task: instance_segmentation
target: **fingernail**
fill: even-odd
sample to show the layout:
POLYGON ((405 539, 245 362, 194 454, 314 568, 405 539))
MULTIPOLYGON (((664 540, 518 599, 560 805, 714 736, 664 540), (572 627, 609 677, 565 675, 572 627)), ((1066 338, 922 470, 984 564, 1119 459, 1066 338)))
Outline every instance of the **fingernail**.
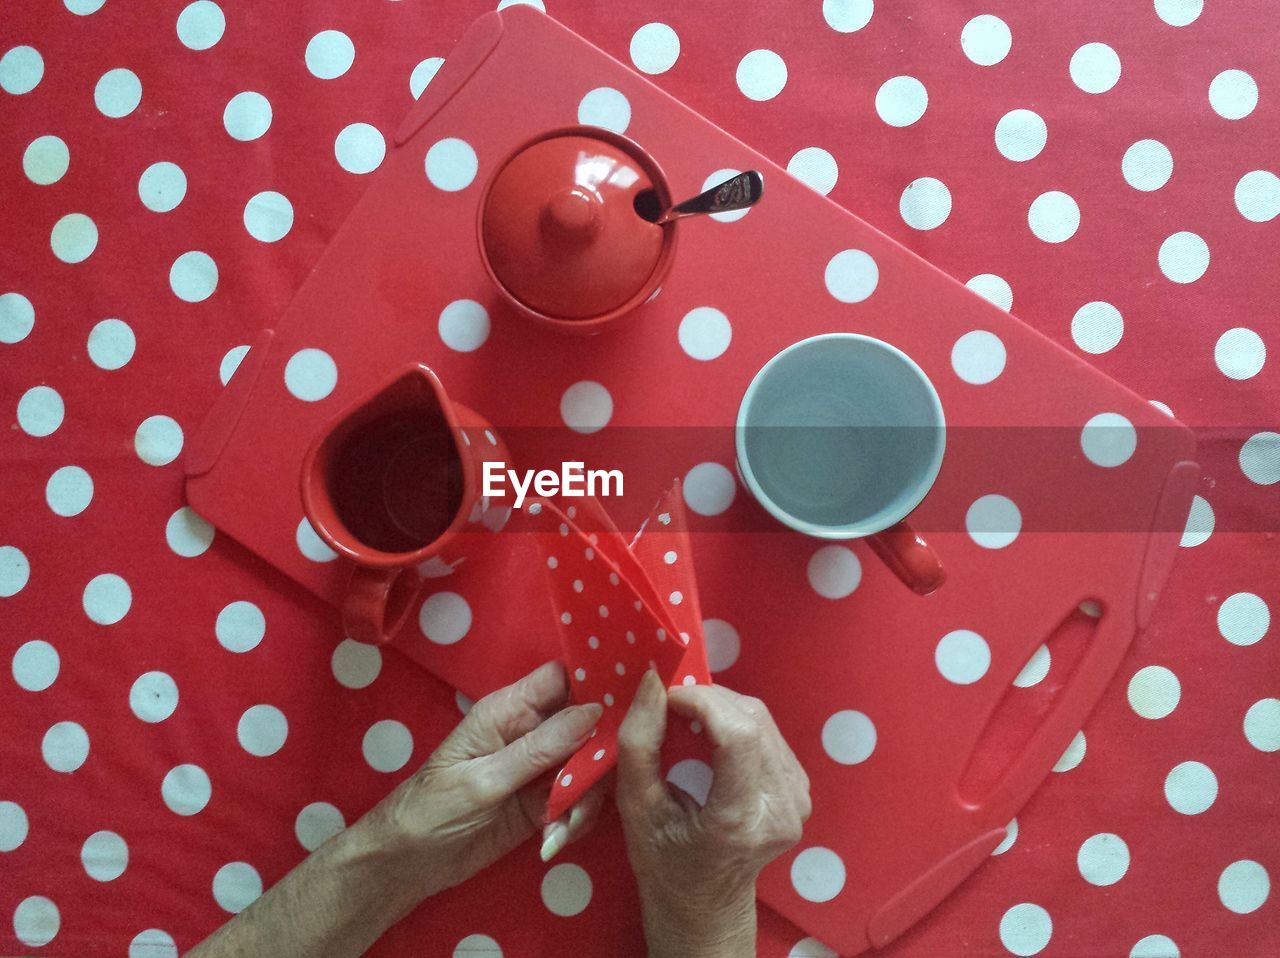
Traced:
POLYGON ((573 726, 579 730, 579 734, 585 735, 598 723, 603 713, 603 706, 599 703, 592 702, 576 706, 572 709, 573 726))
POLYGON ((541 860, 545 863, 549 861, 566 846, 569 836, 569 829, 562 821, 556 821, 546 827, 540 853, 541 860))
POLYGON ((637 690, 636 696, 644 707, 651 707, 655 704, 663 683, 655 670, 647 670, 637 690))
POLYGON ((568 825, 568 833, 571 834, 578 832, 580 826, 586 817, 586 810, 579 804, 571 808, 568 825))

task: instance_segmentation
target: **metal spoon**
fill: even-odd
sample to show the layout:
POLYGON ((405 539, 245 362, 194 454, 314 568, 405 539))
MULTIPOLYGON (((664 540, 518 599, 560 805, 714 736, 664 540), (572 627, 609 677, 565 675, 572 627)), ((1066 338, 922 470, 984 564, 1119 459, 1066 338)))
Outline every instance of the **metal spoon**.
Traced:
POLYGON ((763 190, 763 179, 759 172, 751 170, 737 174, 696 196, 670 207, 652 219, 658 226, 686 216, 730 212, 751 207, 761 198, 763 190))

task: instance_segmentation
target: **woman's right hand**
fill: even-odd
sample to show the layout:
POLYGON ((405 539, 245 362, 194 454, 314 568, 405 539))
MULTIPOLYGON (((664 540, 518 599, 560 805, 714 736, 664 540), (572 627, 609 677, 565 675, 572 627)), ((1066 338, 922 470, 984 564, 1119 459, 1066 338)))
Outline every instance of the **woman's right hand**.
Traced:
POLYGON ((626 837, 629 858, 638 881, 650 958, 716 958, 754 955, 756 931, 755 884, 759 870, 798 841, 811 809, 808 777, 780 733, 764 703, 718 686, 683 686, 667 692, 656 672, 645 675, 618 736, 617 802, 626 837), (665 732, 668 701, 675 713, 702 722, 713 746, 713 782, 704 807, 662 778, 660 752, 665 732))

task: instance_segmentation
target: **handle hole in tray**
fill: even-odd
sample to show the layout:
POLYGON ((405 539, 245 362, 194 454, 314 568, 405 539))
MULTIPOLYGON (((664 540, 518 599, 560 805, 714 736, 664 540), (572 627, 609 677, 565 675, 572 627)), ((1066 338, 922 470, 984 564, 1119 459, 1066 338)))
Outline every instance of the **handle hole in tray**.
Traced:
POLYGON ((958 786, 959 796, 965 804, 980 805, 998 784, 1050 714, 1062 691, 1069 685, 1105 614, 1103 605, 1097 599, 1087 599, 1069 613, 1033 653, 996 706, 978 739, 958 786))

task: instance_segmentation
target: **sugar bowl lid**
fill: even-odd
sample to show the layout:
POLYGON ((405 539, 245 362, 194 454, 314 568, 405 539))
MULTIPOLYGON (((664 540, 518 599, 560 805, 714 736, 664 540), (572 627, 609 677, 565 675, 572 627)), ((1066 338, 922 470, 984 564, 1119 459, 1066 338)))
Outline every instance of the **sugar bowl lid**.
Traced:
POLYGON ((669 200, 666 184, 657 165, 629 140, 603 130, 581 127, 554 132, 518 150, 493 177, 482 202, 480 232, 484 256, 495 279, 522 305, 551 318, 584 320, 606 315, 623 308, 643 290, 662 258, 670 230, 652 221, 669 200))

